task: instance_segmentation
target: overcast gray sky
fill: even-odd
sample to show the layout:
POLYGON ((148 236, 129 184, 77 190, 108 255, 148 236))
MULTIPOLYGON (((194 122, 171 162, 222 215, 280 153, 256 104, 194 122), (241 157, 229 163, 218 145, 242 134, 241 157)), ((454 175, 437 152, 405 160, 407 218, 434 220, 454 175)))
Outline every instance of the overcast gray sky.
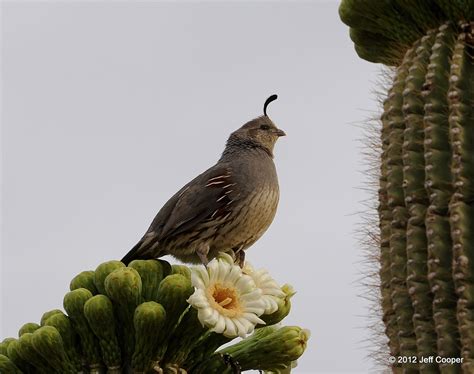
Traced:
POLYGON ((347 27, 340 22, 337 12, 338 1, 289 2, 76 2, 56 1, 36 3, 2 2, 3 79, 2 146, 2 262, 1 337, 14 336, 24 322, 37 322, 44 311, 61 307, 70 279, 81 270, 92 269, 105 260, 121 258, 145 231, 157 211, 177 189, 218 160, 228 134, 262 112, 263 101, 271 94, 278 93, 280 98, 269 107, 269 116, 289 135, 277 143, 275 157, 281 188, 281 202, 274 222, 263 238, 248 250, 247 258, 257 267, 266 267, 280 283, 291 283, 298 292, 286 324, 295 324, 311 329, 313 338, 295 373, 345 373, 368 372, 365 347, 367 302, 357 296, 358 263, 362 257, 353 234, 364 194, 356 188, 364 184, 358 139, 362 131, 353 122, 361 122, 376 106, 372 93, 379 68, 358 58, 349 39, 347 27))

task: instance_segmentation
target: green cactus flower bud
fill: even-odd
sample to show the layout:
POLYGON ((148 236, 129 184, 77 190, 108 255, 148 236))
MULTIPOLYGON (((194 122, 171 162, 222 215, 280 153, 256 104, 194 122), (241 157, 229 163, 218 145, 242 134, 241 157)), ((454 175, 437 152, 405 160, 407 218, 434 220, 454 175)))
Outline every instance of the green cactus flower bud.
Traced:
POLYGON ((138 273, 134 268, 124 267, 116 270, 109 274, 105 280, 105 286, 106 292, 112 301, 120 323, 121 328, 119 332, 122 344, 122 351, 125 355, 124 361, 127 362, 131 359, 134 351, 134 344, 135 336, 133 323, 133 319, 135 308, 139 305, 141 300, 142 286, 141 279, 138 273))
POLYGON ((139 274, 134 268, 127 268, 119 268, 108 275, 105 281, 106 294, 115 302, 122 302, 126 303, 127 307, 133 311, 140 301, 140 297, 142 289, 142 282, 139 274))
POLYGON ((99 265, 96 269, 94 273, 94 283, 99 293, 105 295, 106 293, 104 282, 108 275, 116 269, 126 267, 122 262, 115 260, 105 262, 99 265))
POLYGON ((157 299, 158 288, 160 283, 164 277, 164 269, 160 261, 154 260, 134 260, 127 266, 134 269, 139 273, 142 283, 142 295, 144 301, 156 301, 157 299))
POLYGON ((0 344, 0 354, 2 354, 6 356, 8 356, 8 347, 11 342, 17 340, 13 338, 5 338, 0 344))
POLYGON ((160 347, 156 357, 157 362, 161 360, 166 350, 168 339, 175 327, 180 317, 189 305, 187 301, 194 291, 194 288, 191 283, 190 279, 180 274, 172 274, 164 278, 159 287, 158 294, 158 302, 165 308, 167 317, 166 324, 164 328, 160 347))
POLYGON ((166 318, 166 312, 162 305, 152 301, 139 305, 135 310, 134 317, 135 339, 136 344, 134 353, 132 359, 132 367, 135 372, 145 372, 149 367, 156 351, 161 334, 166 318))
MULTIPOLYGON (((41 354, 34 348, 33 341, 33 333, 24 333, 19 339, 18 352, 22 359, 28 363, 34 366, 38 372, 43 373, 58 373, 41 354)), ((10 345, 10 346, 14 343, 11 343, 10 345)))
POLYGON ((307 342, 309 338, 309 331, 295 326, 289 326, 278 329, 263 337, 260 337, 263 332, 258 332, 236 344, 221 350, 198 367, 195 373, 224 373, 228 368, 228 362, 230 357, 231 362, 237 363, 242 371, 249 370, 271 370, 277 367, 285 366, 289 363, 298 359, 303 353, 306 348, 307 342))
POLYGON ((77 373, 69 359, 66 353, 60 333, 52 326, 43 326, 35 331, 32 335, 31 341, 34 348, 57 372, 67 374, 75 374, 77 373))
POLYGON ((88 322, 90 327, 98 339, 101 349, 104 362, 109 369, 121 367, 121 352, 116 331, 116 323, 113 306, 111 301, 106 295, 97 295, 87 300, 84 306, 84 314, 88 322))
POLYGON ((58 309, 54 309, 44 313, 41 318, 40 323, 41 326, 44 326, 48 318, 56 314, 64 313, 62 311, 58 309))
POLYGON ((32 365, 20 355, 19 351, 19 347, 20 343, 17 339, 13 339, 15 340, 9 341, 7 348, 7 355, 12 362, 24 373, 33 373, 35 370, 34 366, 32 365))
POLYGON ((177 265, 175 264, 171 266, 172 270, 171 274, 180 274, 184 276, 189 279, 191 279, 191 271, 187 266, 183 265, 177 265))
POLYGON ((83 288, 87 289, 94 295, 98 294, 98 291, 96 286, 95 285, 95 272, 91 270, 87 271, 84 271, 80 273, 73 278, 70 283, 70 290, 72 291, 79 288, 83 288))
POLYGON ((90 367, 96 367, 102 364, 99 343, 89 326, 84 314, 84 305, 89 299, 93 297, 92 293, 88 289, 80 288, 66 294, 64 298, 63 305, 71 320, 74 328, 80 337, 81 345, 85 358, 90 367))
POLYGON ((36 323, 25 323, 20 329, 18 335, 20 337, 25 333, 32 333, 37 330, 41 326, 36 323))
POLYGON ((0 354, 0 373, 13 374, 19 374, 23 373, 21 371, 9 358, 2 354, 0 354))
POLYGON ((187 300, 194 290, 190 280, 187 277, 180 274, 172 274, 164 278, 159 287, 158 294, 158 300, 168 313, 167 327, 173 328, 181 315, 188 306, 187 300), (168 322, 171 322, 172 327, 168 322))
POLYGON ((77 373, 80 372, 82 369, 81 355, 77 346, 77 334, 72 325, 71 321, 68 316, 63 313, 57 313, 46 320, 45 326, 51 326, 55 328, 59 333, 63 342, 64 348, 68 357, 77 373))

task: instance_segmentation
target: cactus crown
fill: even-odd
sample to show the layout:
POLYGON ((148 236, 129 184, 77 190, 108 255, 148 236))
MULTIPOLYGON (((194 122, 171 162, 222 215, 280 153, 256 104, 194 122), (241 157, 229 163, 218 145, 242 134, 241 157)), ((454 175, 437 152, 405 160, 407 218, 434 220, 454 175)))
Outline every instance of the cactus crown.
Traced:
POLYGON ((400 65, 406 52, 413 44, 417 40, 426 35, 428 31, 439 27, 447 21, 458 22, 466 22, 474 20, 474 1, 468 0, 342 0, 339 9, 341 20, 350 27, 350 36, 355 45, 356 51, 360 57, 371 62, 377 62, 392 66, 400 65))
MULTIPOLYGON (((229 374, 238 368, 244 370, 257 369, 275 372, 280 369, 291 369, 295 360, 303 354, 309 335, 307 331, 295 326, 281 327, 274 326, 289 314, 292 289, 287 286, 273 288, 270 294, 275 295, 274 306, 264 317, 264 321, 258 318, 265 309, 265 304, 262 300, 269 295, 259 288, 249 275, 244 275, 241 268, 233 263, 233 259, 229 257, 222 259, 214 259, 207 268, 203 266, 191 269, 183 265, 172 265, 162 260, 135 260, 126 267, 122 262, 110 261, 99 265, 95 271, 82 272, 70 282, 70 291, 65 295, 63 305, 68 315, 57 309, 44 313, 40 325, 33 323, 25 324, 19 331, 20 339, 6 338, 0 345, 0 373, 55 373, 74 374, 82 372, 115 374, 124 373, 218 373, 229 374), (206 277, 209 271, 216 280, 225 282, 226 287, 242 283, 245 277, 248 290, 258 295, 258 300, 252 304, 253 309, 236 321, 233 330, 223 335, 221 327, 210 319, 214 310, 192 303, 191 294, 201 301, 202 285, 194 271, 206 277), (231 341, 237 336, 235 326, 240 326, 247 337, 236 345, 220 349, 222 345, 231 341), (261 313, 252 317, 251 313, 260 308, 261 313)), ((265 273, 266 287, 274 281, 265 273)), ((228 325, 231 321, 226 319, 224 324, 228 325)))

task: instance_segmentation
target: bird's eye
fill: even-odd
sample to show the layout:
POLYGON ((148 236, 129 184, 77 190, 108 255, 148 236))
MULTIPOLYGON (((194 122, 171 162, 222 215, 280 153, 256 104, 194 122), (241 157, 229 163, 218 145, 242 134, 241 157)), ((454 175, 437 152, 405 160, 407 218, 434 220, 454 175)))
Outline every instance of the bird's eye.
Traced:
POLYGON ((262 124, 260 127, 260 129, 265 130, 269 130, 270 128, 270 126, 265 124, 262 124))

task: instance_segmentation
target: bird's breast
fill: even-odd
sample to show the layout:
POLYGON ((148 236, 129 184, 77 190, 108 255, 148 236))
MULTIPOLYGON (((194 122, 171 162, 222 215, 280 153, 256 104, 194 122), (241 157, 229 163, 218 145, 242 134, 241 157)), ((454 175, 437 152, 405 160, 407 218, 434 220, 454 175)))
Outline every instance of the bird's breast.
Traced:
POLYGON ((279 191, 278 186, 273 186, 266 185, 249 192, 247 196, 243 196, 238 205, 232 213, 231 222, 224 228, 216 241, 224 247, 229 248, 241 247, 246 248, 259 239, 268 228, 273 220, 277 209, 279 198, 279 191))

